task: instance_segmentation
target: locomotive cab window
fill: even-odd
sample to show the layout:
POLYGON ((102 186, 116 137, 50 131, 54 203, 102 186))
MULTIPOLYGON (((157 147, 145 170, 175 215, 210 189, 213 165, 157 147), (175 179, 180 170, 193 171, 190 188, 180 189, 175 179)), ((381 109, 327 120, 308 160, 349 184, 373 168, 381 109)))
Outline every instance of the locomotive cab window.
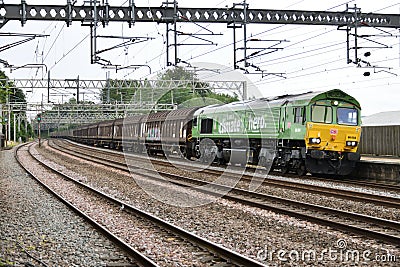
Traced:
POLYGON ((197 127, 197 118, 196 115, 193 119, 193 127, 197 127))
POLYGON ((332 107, 319 105, 314 105, 313 107, 312 105, 311 115, 311 119, 313 122, 326 123, 332 123, 332 107))
POLYGON ((213 119, 201 119, 201 126, 200 133, 205 134, 213 133, 212 132, 213 122, 213 119))
POLYGON ((357 125, 358 123, 358 112, 356 109, 350 108, 345 108, 339 107, 341 108, 337 108, 337 122, 338 124, 349 125, 357 125))
POLYGON ((296 107, 293 109, 294 119, 294 123, 304 124, 305 120, 305 108, 303 107, 296 107))

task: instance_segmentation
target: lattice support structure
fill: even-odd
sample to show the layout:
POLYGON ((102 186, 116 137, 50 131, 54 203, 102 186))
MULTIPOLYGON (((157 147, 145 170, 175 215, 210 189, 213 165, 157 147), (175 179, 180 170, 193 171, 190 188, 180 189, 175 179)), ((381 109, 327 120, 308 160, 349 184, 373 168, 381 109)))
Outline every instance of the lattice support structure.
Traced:
POLYGON ((42 123, 43 127, 47 127, 45 123, 54 124, 88 123, 92 122, 125 117, 128 114, 143 114, 155 110, 163 110, 176 109, 177 107, 175 103, 163 104, 157 104, 157 102, 162 95, 182 88, 196 90, 209 90, 215 92, 235 94, 241 99, 247 99, 247 93, 246 82, 240 81, 212 81, 202 82, 190 80, 186 81, 182 80, 170 80, 166 81, 158 80, 92 80, 70 79, 59 80, 57 79, 44 80, 38 79, 9 79, 5 80, 0 80, 0 84, 5 87, 12 88, 18 88, 24 90, 36 90, 46 88, 76 90, 77 87, 81 88, 81 93, 84 89, 97 90, 100 95, 100 90, 109 87, 110 90, 124 88, 134 89, 135 93, 130 100, 124 103, 94 104, 83 103, 79 104, 59 104, 43 102, 39 103, 12 103, 3 107, 4 113, 15 112, 23 112, 35 116, 40 112, 42 115, 42 123))
POLYGON ((68 88, 72 88, 101 89, 109 87, 110 88, 134 88, 143 89, 160 88, 168 90, 190 86, 196 83, 196 89, 204 89, 227 90, 237 93, 240 98, 247 99, 247 94, 245 88, 244 89, 245 83, 241 81, 206 81, 202 82, 190 80, 114 80, 110 79, 106 80, 96 80, 74 79, 0 79, 0 83, 5 87, 12 88, 29 89, 52 88, 59 89, 68 88))
MULTIPOLYGON (((377 27, 400 28, 400 14, 359 13, 346 11, 341 12, 286 10, 250 9, 244 0, 243 4, 237 4, 232 8, 190 8, 178 7, 176 0, 172 2, 166 2, 160 7, 136 7, 133 0, 129 0, 128 6, 111 7, 107 1, 90 0, 89 5, 75 6, 71 0, 67 0, 67 5, 28 5, 25 0, 21 0, 21 4, 4 4, 4 0, 0 4, 0 28, 11 20, 20 21, 22 26, 29 20, 63 21, 69 26, 74 22, 80 22, 82 26, 90 26, 91 44, 91 63, 114 66, 109 60, 102 59, 99 55, 102 51, 97 51, 97 25, 101 24, 105 26, 112 22, 127 22, 130 27, 137 22, 153 22, 166 24, 167 65, 176 65, 181 61, 178 57, 178 45, 177 38, 179 34, 177 30, 177 23, 223 23, 234 26, 234 36, 236 28, 242 27, 244 32, 244 54, 243 61, 244 67, 238 67, 236 57, 236 46, 234 50, 234 68, 244 69, 245 73, 250 73, 247 69, 249 65, 247 54, 247 47, 246 24, 288 24, 311 25, 327 25, 341 27, 357 22, 360 26, 377 27), (170 59, 170 45, 173 49, 174 59, 170 59), (173 43, 169 39, 170 31, 174 32, 173 43), (173 29, 169 29, 169 24, 173 24, 173 29)), ((265 70, 261 70, 262 76, 270 75, 265 70)), ((270 73, 274 75, 282 76, 282 74, 270 73)), ((259 68, 255 68, 257 73, 259 68)), ((210 42, 206 45, 215 43, 210 42)))
MULTIPOLYGON (((66 22, 68 27, 73 22, 78 22, 82 23, 93 22, 95 17, 99 23, 106 25, 113 21, 133 23, 131 22, 145 22, 172 23, 174 18, 174 7, 140 7, 122 6, 114 7, 107 4, 96 4, 97 16, 93 16, 94 6, 73 6, 69 0, 67 5, 29 5, 24 0, 19 4, 4 4, 0 6, 0 11, 1 27, 11 20, 19 20, 23 26, 29 20, 39 20, 62 21, 66 22)), ((245 18, 248 23, 275 24, 325 25, 338 26, 345 25, 352 21, 356 20, 353 12, 308 11, 302 10, 284 10, 262 9, 247 9, 245 18)), ((242 21, 244 17, 243 9, 219 8, 191 8, 177 7, 178 22, 230 23, 236 21, 242 21)), ((400 14, 394 14, 362 13, 357 16, 360 21, 374 27, 379 27, 400 28, 400 14)))
MULTIPOLYGON (((107 4, 103 5, 100 4, 96 5, 97 16, 93 16, 94 6, 73 6, 69 0, 67 5, 29 5, 24 0, 19 4, 4 4, 0 6, 0 13, 1 27, 11 20, 19 20, 23 26, 27 20, 39 20, 62 21, 66 22, 68 27, 73 22, 87 23, 93 22, 95 17, 99 23, 106 25, 110 22, 143 22, 172 23, 175 15, 178 14, 177 21, 180 22, 228 23, 240 21, 244 19, 244 14, 243 9, 217 8, 190 8, 178 7, 176 13, 174 13, 174 7, 140 7, 122 6, 114 7, 107 4)), ((353 12, 306 11, 299 10, 248 9, 246 12, 246 23, 272 24, 326 25, 337 26, 345 25, 356 20, 353 12)), ((400 14, 359 13, 358 17, 359 21, 374 27, 379 27, 400 28, 400 14)))

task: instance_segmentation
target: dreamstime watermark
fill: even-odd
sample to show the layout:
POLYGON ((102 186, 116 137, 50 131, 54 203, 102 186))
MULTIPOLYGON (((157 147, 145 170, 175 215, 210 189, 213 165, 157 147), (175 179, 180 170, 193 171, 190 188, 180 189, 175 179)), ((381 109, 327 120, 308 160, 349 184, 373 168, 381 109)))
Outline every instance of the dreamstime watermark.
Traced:
POLYGON ((286 262, 322 262, 326 261, 347 262, 353 263, 384 262, 400 262, 400 257, 392 254, 386 249, 382 248, 380 252, 374 252, 370 250, 361 250, 349 248, 346 240, 342 239, 338 239, 334 247, 323 248, 321 249, 288 250, 265 246, 265 248, 257 252, 257 259, 269 262, 275 261, 286 262))

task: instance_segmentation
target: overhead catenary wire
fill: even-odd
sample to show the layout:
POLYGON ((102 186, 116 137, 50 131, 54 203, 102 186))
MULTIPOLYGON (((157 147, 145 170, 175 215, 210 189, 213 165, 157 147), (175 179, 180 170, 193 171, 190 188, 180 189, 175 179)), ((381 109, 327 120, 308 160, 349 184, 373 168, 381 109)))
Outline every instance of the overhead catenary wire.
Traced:
MULTIPOLYGON (((184 60, 187 61, 202 57, 209 54, 217 52, 222 49, 233 45, 234 43, 232 42, 219 47, 202 53, 196 56, 193 56, 189 59, 184 60)), ((280 25, 270 29, 252 35, 253 37, 265 34, 270 32, 284 27, 288 25, 280 25)), ((230 68, 227 68, 223 70, 223 72, 228 71, 228 72, 231 71, 230 68)), ((345 3, 349 3, 354 1, 355 0, 353 0, 345 2, 345 3)), ((243 38, 242 40, 238 40, 237 43, 243 41, 243 38)), ((330 8, 326 10, 329 10, 333 8, 330 8)), ((299 28, 301 28, 301 26, 296 27, 299 28)), ((286 31, 290 31, 292 29, 290 29, 286 31)), ((323 33, 321 34, 325 34, 327 33, 323 33)))
MULTIPOLYGON (((319 48, 315 49, 297 53, 290 55, 286 55, 281 57, 270 59, 267 61, 259 62, 256 64, 268 63, 264 66, 272 66, 271 65, 284 63, 290 61, 293 63, 293 60, 297 60, 302 59, 307 57, 307 58, 319 55, 323 53, 324 51, 321 52, 316 54, 307 54, 321 49, 319 48), (294 59, 289 59, 292 57, 297 55, 300 54, 304 54, 304 56, 294 59)), ((324 33, 315 35, 314 37, 304 39, 298 42, 291 44, 285 48, 307 41, 311 40, 311 38, 313 38, 320 37, 322 34, 329 33, 327 32, 324 33)), ((343 40, 342 42, 338 42, 332 46, 338 45, 346 43, 343 40)), ((333 50, 325 51, 326 52, 331 52, 336 51, 342 48, 338 48, 333 50)), ((205 78, 210 78, 214 76, 216 76, 216 74, 211 74, 210 76, 205 78)), ((339 60, 334 60, 336 61, 330 61, 326 63, 329 64, 337 61, 339 60)), ((231 71, 228 67, 227 69, 223 70, 227 72, 231 71)), ((396 30, 391 30, 393 31, 389 32, 394 34, 396 30)), ((328 48, 331 47, 331 45, 329 45, 324 48, 328 48)), ((263 66, 265 65, 260 65, 260 67, 265 67, 263 66)), ((302 70, 306 69, 303 66, 302 70)), ((332 30, 328 32, 332 32, 334 30, 332 30)), ((383 37, 377 37, 379 38, 377 39, 381 38, 383 37)))
MULTIPOLYGON (((310 52, 306 52, 304 52, 303 56, 305 56, 309 53, 309 55, 315 54, 315 50, 314 52, 310 50, 310 52)), ((159 60, 163 59, 160 57, 165 54, 165 52, 164 50, 158 58, 159 60)), ((271 61, 267 61, 269 62, 265 62, 265 64, 269 64, 266 66, 271 66, 271 61)), ((274 58, 274 64, 278 64, 278 60, 274 58)), ((193 56, 188 59, 194 59, 196 55, 193 56)), ((282 59, 286 61, 286 62, 290 60, 289 58, 286 59, 282 59)), ((296 58, 299 60, 296 56, 292 56, 293 59, 296 58)), ((199 58, 205 54, 203 52, 202 55, 199 55, 199 58)), ((354 2, 352 1, 347 1, 347 3, 354 2)), ((62 62, 63 58, 62 57, 57 63, 61 60, 62 62)), ((140 48, 143 49, 146 47, 144 46, 140 48)), ((219 51, 218 49, 216 53, 220 52, 219 51)), ((125 4, 128 1, 124 1, 125 4)), ((269 28, 267 31, 271 31, 269 28)), ((261 34, 260 36, 262 36, 263 35, 260 33, 257 34, 261 34)), ((211 55, 214 52, 210 52, 211 55)), ((337 5, 336 7, 340 6, 341 5, 337 5)), ((71 51, 68 51, 67 54, 68 56, 68 53, 71 51)), ((156 72, 152 71, 154 72, 152 73, 158 73, 156 72)), ((280 26, 284 26, 286 25, 282 25, 280 26)), ((305 38, 303 41, 305 42, 305 38)), ((48 54, 47 52, 46 57, 48 54)), ((222 1, 225 2, 227 1, 222 1)), ((393 6, 395 5, 390 5, 393 6)), ((279 30, 274 30, 277 31, 279 30)), ((54 67, 53 65, 52 68, 54 67)), ((380 10, 382 10, 381 8, 380 10)), ((256 36, 255 34, 254 36, 256 36)), ((65 54, 64 56, 66 56, 65 54)), ((126 75, 125 77, 127 77, 126 75)))
MULTIPOLYGON (((285 80, 285 84, 288 85, 291 79, 295 85, 296 83, 296 89, 292 89, 291 91, 305 91, 310 90, 309 86, 305 87, 298 86, 297 78, 313 77, 320 74, 325 73, 329 73, 337 71, 348 70, 355 69, 351 65, 343 67, 341 66, 328 69, 325 69, 312 72, 305 73, 295 76, 293 76, 289 79, 285 80)), ((370 82, 379 80, 387 82, 388 78, 394 78, 393 74, 389 74, 382 77, 371 78, 367 79, 360 80, 355 83, 354 81, 347 82, 345 81, 334 81, 329 84, 322 85, 319 89, 324 88, 329 88, 336 87, 338 84, 343 85, 351 84, 354 90, 354 84, 359 84, 362 82, 370 82)), ((263 80, 259 82, 255 82, 255 85, 259 86, 267 84, 272 84, 283 81, 279 80, 263 80)), ((373 63, 381 63, 399 59, 397 58, 394 59, 377 61, 373 63)), ((303 84, 307 84, 307 81, 303 80, 303 84)))
MULTIPOLYGON (((163 51, 150 59, 151 60, 146 61, 146 64, 150 63, 157 59, 161 60, 161 57, 166 54, 166 49, 169 49, 165 47, 165 49, 161 50, 163 51)), ((146 75, 144 78, 149 76, 150 75, 154 75, 155 72, 157 74, 166 69, 165 68, 160 61, 159 63, 160 67, 160 69, 152 73, 146 75)), ((157 25, 156 24, 156 28, 157 30, 159 35, 163 37, 163 44, 165 44, 166 43, 164 35, 160 33, 160 32, 157 25)), ((226 2, 228 0, 224 0, 220 2, 215 5, 218 6, 226 2)), ((132 71, 128 73, 123 77, 125 78, 134 72, 135 71, 132 71)), ((179 42, 181 43, 189 39, 191 37, 186 37, 183 41, 179 42)), ((204 27, 206 28, 210 26, 212 24, 208 24, 204 27)), ((148 0, 149 10, 151 9, 149 2, 148 0)), ((197 33, 198 33, 203 30, 201 29, 196 32, 197 33)), ((153 20, 154 22, 154 17, 153 20)))
MULTIPOLYGON (((206 55, 206 54, 215 52, 232 44, 228 44, 228 45, 223 46, 213 51, 210 51, 206 53, 204 53, 200 56, 206 55)), ((165 51, 162 52, 162 53, 156 56, 152 59, 148 61, 149 63, 165 54, 165 51)), ((62 58, 57 61, 55 65, 61 61, 66 56, 71 52, 71 50, 67 52, 62 58)), ((258 33, 260 34, 264 33, 268 31, 270 30, 265 31, 260 33, 258 33)), ((124 1, 122 5, 126 3, 128 1, 124 1)), ((282 25, 277 27, 278 28, 286 25, 282 25)), ((197 57, 195 56, 190 58, 193 59, 197 57)), ((227 1, 223 1, 218 4, 223 3, 227 1)), ((348 1, 345 3, 349 3, 353 1, 348 1)), ((75 46, 72 50, 76 48, 78 46, 75 46)), ((79 44, 83 42, 79 42, 78 45, 81 45, 79 44)), ((87 36, 85 36, 85 38, 83 40, 87 38, 87 36)), ((55 67, 53 66, 52 66, 51 69, 55 67)), ((258 35, 258 34, 253 35, 255 36, 258 35)), ((47 56, 49 54, 46 54, 46 58, 47 56)))
MULTIPOLYGON (((232 43, 229 43, 220 47, 202 53, 196 56, 192 57, 191 58, 191 59, 195 59, 218 51, 229 46, 233 46, 234 42, 230 42, 232 43)), ((287 27, 288 25, 284 24, 286 25, 282 25, 276 26, 271 29, 266 30, 252 35, 254 37, 262 37, 267 33, 274 31, 281 28, 287 27)), ((342 4, 341 5, 347 4, 356 1, 354 0, 349 0, 351 1, 347 1, 342 4)), ((328 11, 340 5, 337 5, 326 10, 327 11, 328 11)), ((238 43, 239 43, 243 41, 243 39, 240 39, 235 42, 238 43)), ((303 26, 298 26, 295 28, 300 28, 303 26)), ((293 6, 294 5, 291 5, 286 8, 293 6)), ((286 31, 290 31, 292 29, 290 29, 286 31)), ((299 3, 303 1, 298 2, 299 3)))
MULTIPOLYGON (((322 46, 323 44, 319 44, 323 47, 320 47, 313 49, 296 53, 289 55, 285 55, 281 57, 272 58, 267 61, 262 62, 258 62, 258 64, 267 63, 268 63, 268 67, 269 66, 276 64, 280 64, 284 63, 289 62, 289 61, 293 63, 294 60, 298 60, 306 58, 308 58, 320 55, 325 53, 338 51, 343 48, 338 47, 338 48, 333 49, 329 50, 324 50, 332 47, 336 47, 345 44, 345 43, 344 39, 343 41, 333 42, 333 44, 325 45, 327 46, 322 46), (303 56, 293 59, 293 57, 295 57, 299 55, 303 55, 303 56), (312 53, 318 51, 319 51, 322 50, 321 52, 317 53, 312 53)), ((224 73, 232 71, 229 67, 220 71, 224 73)), ((309 38, 303 40, 299 42, 296 42, 296 44, 302 43, 304 40, 308 41, 312 39, 313 37, 309 38)), ((206 79, 217 75, 219 74, 211 74, 210 76, 206 77, 206 79)), ((320 36, 320 34, 314 35, 314 39, 315 38, 320 36)), ((334 63, 332 61, 328 61, 326 64, 334 63)), ((394 34, 396 30, 394 30, 390 33, 394 34)), ((378 37, 378 39, 382 39, 384 37, 378 37)), ((303 66, 302 70, 306 69, 303 66)), ((295 48, 293 49, 297 49, 299 48, 295 48)), ((289 45, 292 46, 294 45, 289 45)), ((336 59, 335 62, 337 61, 336 59)))
MULTIPOLYGON (((52 66, 48 69, 50 70, 52 69, 64 59, 73 51, 83 43, 90 35, 90 33, 86 35, 68 51, 66 52, 68 53, 64 53, 62 57, 57 60, 56 61, 53 66, 52 66)), ((119 6, 121 7, 129 1, 127 0, 126 0, 119 6)), ((95 25, 96 28, 98 28, 101 26, 99 25, 95 25)), ((66 24, 63 24, 63 28, 65 25, 66 24)), ((55 39, 58 39, 58 35, 57 38, 55 39)))
MULTIPOLYGON (((312 65, 311 67, 305 67, 303 66, 299 69, 295 71, 288 73, 289 75, 292 74, 308 70, 309 69, 313 69, 313 68, 331 64, 342 60, 344 59, 339 57, 339 59, 332 60, 323 62, 316 65, 312 65)), ((371 67, 376 66, 376 64, 382 63, 383 62, 392 60, 398 58, 389 58, 391 59, 386 59, 382 60, 369 62, 371 65, 371 67)), ((268 81, 268 79, 264 80, 260 80, 257 82, 255 83, 267 83, 268 81)), ((341 68, 354 68, 354 65, 350 65, 341 68)), ((294 77, 288 77, 288 79, 292 79, 297 78, 302 76, 296 76, 294 77)), ((399 45, 396 43, 394 43, 390 45, 393 46, 399 45)), ((373 52, 378 50, 378 48, 371 50, 373 52)), ((321 72, 325 72, 327 70, 325 70, 321 72)), ((315 56, 317 55, 312 55, 315 56)), ((309 74, 304 74, 307 75, 309 74)))

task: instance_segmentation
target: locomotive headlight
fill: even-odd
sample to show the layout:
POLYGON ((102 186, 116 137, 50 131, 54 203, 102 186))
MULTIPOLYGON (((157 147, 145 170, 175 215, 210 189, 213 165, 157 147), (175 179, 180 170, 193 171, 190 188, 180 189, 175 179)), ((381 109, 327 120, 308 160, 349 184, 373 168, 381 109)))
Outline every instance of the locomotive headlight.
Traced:
POLYGON ((321 139, 319 137, 317 138, 310 138, 309 141, 310 144, 320 144, 321 143, 321 139))
POLYGON ((356 141, 346 141, 346 146, 349 146, 353 147, 357 146, 358 142, 356 141))

